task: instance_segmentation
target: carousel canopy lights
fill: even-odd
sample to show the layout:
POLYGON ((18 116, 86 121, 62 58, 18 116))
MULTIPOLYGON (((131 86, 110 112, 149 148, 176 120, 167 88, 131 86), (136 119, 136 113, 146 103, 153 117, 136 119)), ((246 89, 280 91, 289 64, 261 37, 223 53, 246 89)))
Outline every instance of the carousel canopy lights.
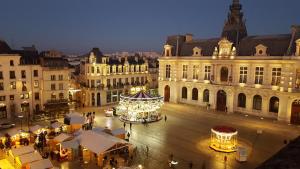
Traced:
POLYGON ((237 135, 238 133, 236 129, 231 127, 225 126, 216 126, 211 129, 211 140, 210 147, 215 150, 217 151, 226 152, 232 152, 236 151, 237 143, 237 135))
POLYGON ((126 95, 128 96, 122 95, 120 96, 120 100, 119 105, 117 108, 117 113, 121 115, 121 119, 126 121, 139 122, 149 122, 156 121, 160 119, 160 115, 159 110, 161 107, 163 103, 163 97, 159 96, 152 96, 149 94, 143 91, 139 91, 138 93, 131 95, 126 95))

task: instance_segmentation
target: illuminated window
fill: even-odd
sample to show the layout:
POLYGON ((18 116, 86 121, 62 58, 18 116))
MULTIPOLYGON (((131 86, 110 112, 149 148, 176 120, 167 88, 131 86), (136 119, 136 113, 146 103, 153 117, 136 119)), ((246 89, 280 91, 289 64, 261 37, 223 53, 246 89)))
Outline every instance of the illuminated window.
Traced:
POLYGON ((172 65, 166 65, 166 78, 170 78, 171 66, 172 65))
POLYGON ((240 67, 240 74, 239 83, 247 83, 247 78, 248 68, 246 67, 240 67))
POLYGON ((38 80, 34 80, 34 86, 35 88, 39 87, 39 81, 38 80))
POLYGON ((211 80, 211 66, 205 66, 204 75, 204 80, 211 80))
POLYGON ((275 85, 276 85, 276 86, 280 84, 281 76, 281 68, 272 68, 272 83, 270 84, 275 85))
POLYGON ((16 83, 17 82, 13 81, 11 82, 10 83, 10 88, 12 89, 16 89, 16 83))
POLYGON ((54 93, 51 94, 51 99, 54 100, 56 99, 56 94, 54 93))
POLYGON ((183 65, 183 72, 182 77, 183 79, 187 79, 187 75, 188 65, 183 65))
POLYGON ((193 79, 196 80, 198 79, 199 73, 199 65, 193 65, 193 79))
POLYGON ((10 100, 14 100, 14 95, 10 95, 10 100))
POLYGON ((255 84, 263 84, 263 76, 264 68, 262 67, 256 67, 255 72, 255 84))
POLYGON ((253 109, 257 110, 261 110, 262 108, 262 97, 259 95, 255 95, 253 98, 253 109))

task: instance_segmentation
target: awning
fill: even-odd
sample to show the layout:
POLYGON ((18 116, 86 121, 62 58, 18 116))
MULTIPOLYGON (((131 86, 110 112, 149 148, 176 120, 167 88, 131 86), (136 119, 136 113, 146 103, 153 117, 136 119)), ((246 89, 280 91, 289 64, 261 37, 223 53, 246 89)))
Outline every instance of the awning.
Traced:
POLYGON ((81 135, 76 138, 79 140, 80 145, 97 154, 103 153, 118 143, 100 134, 98 134, 92 131, 88 130, 89 131, 83 131, 81 135))
POLYGON ((51 124, 51 127, 55 129, 58 128, 62 127, 63 125, 63 124, 59 122, 55 122, 51 124))
POLYGON ((32 145, 28 146, 27 146, 16 148, 12 148, 11 151, 13 156, 15 157, 25 154, 31 153, 35 151, 32 145))
POLYGON ((53 168, 53 165, 49 159, 44 159, 42 160, 33 162, 28 165, 30 165, 30 169, 48 169, 53 168))
POLYGON ((67 114, 66 117, 66 118, 70 119, 70 124, 85 124, 85 117, 82 115, 78 113, 69 113, 71 114, 67 114))
POLYGON ((61 145, 62 148, 70 148, 74 149, 78 148, 79 144, 79 141, 77 139, 73 139, 73 140, 62 142, 61 145))
POLYGON ((97 133, 103 132, 105 129, 105 128, 100 127, 96 127, 91 130, 97 133))
POLYGON ((43 159, 39 152, 34 151, 34 152, 26 154, 24 154, 20 156, 19 157, 21 164, 24 164, 32 162, 41 160, 43 159))
POLYGON ((36 125, 29 128, 30 133, 31 132, 34 133, 41 129, 42 129, 44 128, 39 125, 36 125))
POLYGON ((64 133, 62 133, 60 134, 53 139, 55 141, 59 143, 60 143, 67 140, 68 139, 72 137, 72 136, 69 135, 64 133))
POLYGON ((113 136, 122 135, 120 134, 125 134, 128 132, 123 128, 119 128, 117 129, 111 131, 111 132, 113 136))

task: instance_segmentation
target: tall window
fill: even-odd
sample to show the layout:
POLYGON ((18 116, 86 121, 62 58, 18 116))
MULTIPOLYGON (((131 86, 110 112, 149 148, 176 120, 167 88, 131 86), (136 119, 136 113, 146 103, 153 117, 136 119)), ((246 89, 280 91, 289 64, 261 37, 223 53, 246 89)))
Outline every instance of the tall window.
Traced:
POLYGON ((182 97, 183 99, 187 99, 187 89, 188 88, 184 87, 182 89, 182 97))
POLYGON ((0 71, 0 79, 3 79, 3 73, 4 72, 0 71))
POLYGON ((10 88, 12 89, 16 89, 16 83, 17 82, 13 81, 11 82, 10 83, 10 88))
POLYGON ((274 96, 270 98, 269 105, 269 112, 271 112, 278 113, 279 107, 279 98, 275 96, 274 96))
POLYGON ((205 72, 204 76, 204 80, 211 80, 211 66, 205 66, 204 74, 205 72))
POLYGON ((10 71, 10 79, 15 79, 16 78, 15 75, 15 71, 10 71))
POLYGON ((276 86, 280 84, 281 74, 281 68, 272 68, 272 83, 270 84, 275 85, 276 85, 276 86))
POLYGON ((247 83, 247 78, 248 68, 246 67, 240 67, 240 74, 239 83, 247 83))
POLYGON ((246 95, 244 93, 240 93, 238 96, 238 107, 245 108, 246 106, 246 95))
POLYGON ((264 68, 262 67, 256 67, 255 72, 255 84, 263 84, 263 76, 264 68))
POLYGON ((220 78, 221 82, 227 82, 228 80, 228 72, 229 74, 228 69, 227 67, 222 67, 220 71, 220 78))
POLYGON ((12 60, 10 60, 10 66, 14 66, 14 61, 12 60))
POLYGON ((63 83, 59 83, 59 90, 63 90, 63 83))
POLYGON ((171 66, 172 65, 166 65, 166 78, 170 78, 171 66))
POLYGON ((21 70, 21 78, 26 78, 26 71, 25 70, 21 70))
POLYGON ((97 68, 97 72, 99 75, 100 71, 100 68, 98 66, 97 68))
POLYGON ((257 110, 261 110, 262 108, 262 97, 259 95, 255 95, 253 98, 253 109, 257 110))
POLYGON ((187 79, 187 73, 188 65, 183 65, 183 72, 182 77, 183 79, 187 79))
POLYGON ((193 88, 192 91, 192 100, 198 100, 198 89, 197 88, 193 88))
POLYGON ((51 80, 56 80, 56 76, 55 75, 51 75, 51 80))
POLYGON ((59 80, 63 80, 63 75, 59 75, 58 78, 59 76, 59 80))
POLYGON ((0 82, 0 90, 4 90, 4 86, 3 82, 0 82))
POLYGON ((198 79, 199 71, 199 66, 197 65, 193 65, 193 79, 196 80, 198 79))
POLYGON ((33 75, 34 77, 38 77, 38 70, 34 70, 33 75))
POLYGON ((54 88, 56 88, 55 84, 51 84, 51 90, 57 90, 54 88))
POLYGON ((209 90, 207 89, 206 88, 203 92, 203 102, 207 102, 208 104, 209 100, 209 90))

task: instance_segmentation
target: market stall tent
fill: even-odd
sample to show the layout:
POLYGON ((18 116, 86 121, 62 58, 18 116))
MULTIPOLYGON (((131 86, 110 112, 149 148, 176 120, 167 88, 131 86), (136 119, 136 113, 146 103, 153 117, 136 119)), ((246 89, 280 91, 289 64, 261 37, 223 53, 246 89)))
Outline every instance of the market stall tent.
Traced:
POLYGON ((37 161, 30 163, 29 162, 29 166, 28 169, 52 169, 53 167, 53 165, 49 159, 42 159, 44 160, 37 161))
POLYGON ((40 156, 39 152, 35 151, 27 154, 24 154, 18 157, 17 156, 15 160, 16 162, 16 168, 25 168, 28 163, 41 160, 43 159, 41 155, 40 156))
POLYGON ((65 124, 70 126, 70 131, 73 132, 82 128, 82 125, 86 124, 85 123, 85 117, 82 115, 78 113, 70 113, 68 114, 67 114, 64 120, 64 122, 65 124))
POLYGON ((29 131, 35 134, 39 134, 43 131, 47 131, 46 130, 45 128, 40 126, 41 125, 34 125, 36 126, 31 126, 29 129, 29 131))
POLYGON ((54 137, 53 141, 58 142, 56 143, 60 143, 67 140, 71 138, 73 136, 63 133, 59 134, 58 136, 54 137))
POLYGON ((34 152, 35 151, 32 145, 28 146, 25 146, 17 148, 13 148, 10 150, 9 151, 8 156, 7 160, 8 159, 10 163, 14 165, 15 163, 16 158, 22 155, 34 152))
POLYGON ((111 131, 112 135, 121 139, 125 139, 125 136, 127 132, 124 128, 119 128, 111 131))

